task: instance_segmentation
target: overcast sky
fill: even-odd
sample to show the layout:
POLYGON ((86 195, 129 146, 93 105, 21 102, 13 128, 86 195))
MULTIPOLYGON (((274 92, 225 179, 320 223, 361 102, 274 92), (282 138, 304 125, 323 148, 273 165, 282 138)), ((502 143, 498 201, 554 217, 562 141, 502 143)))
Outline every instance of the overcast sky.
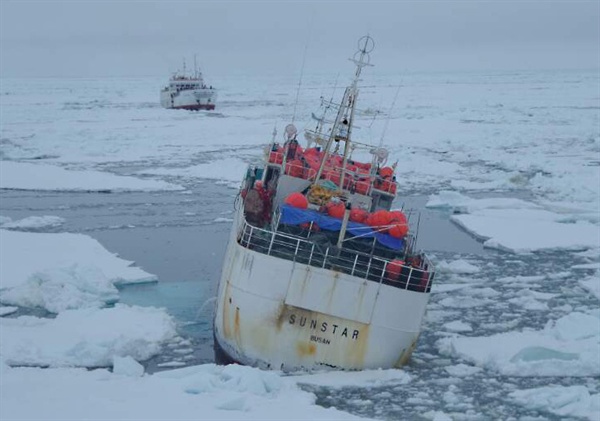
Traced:
POLYGON ((100 0, 54 1, 0 0, 0 72, 3 77, 68 76, 165 76, 179 67, 183 56, 188 56, 190 62, 195 52, 206 74, 233 75, 264 73, 297 74, 306 48, 306 72, 348 67, 339 60, 352 55, 358 38, 365 33, 371 34, 377 44, 372 57, 379 71, 426 70, 464 70, 586 68, 599 68, 600 1, 510 1, 338 1, 297 2, 284 0, 272 1, 124 1, 100 0))

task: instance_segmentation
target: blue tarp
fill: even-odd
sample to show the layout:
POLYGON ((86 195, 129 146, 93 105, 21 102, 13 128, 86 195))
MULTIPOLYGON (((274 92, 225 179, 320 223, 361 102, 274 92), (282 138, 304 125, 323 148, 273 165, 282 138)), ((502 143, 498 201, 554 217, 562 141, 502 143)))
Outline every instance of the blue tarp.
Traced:
MULTIPOLYGON (((313 210, 296 208, 288 205, 281 205, 281 216, 280 223, 292 225, 301 225, 299 224, 314 222, 323 230, 334 231, 340 231, 342 223, 341 219, 334 218, 313 210)), ((375 237, 379 243, 393 250, 402 250, 404 245, 404 240, 374 231, 370 226, 356 222, 348 221, 347 232, 355 236, 359 236, 362 238, 371 238, 375 237)))

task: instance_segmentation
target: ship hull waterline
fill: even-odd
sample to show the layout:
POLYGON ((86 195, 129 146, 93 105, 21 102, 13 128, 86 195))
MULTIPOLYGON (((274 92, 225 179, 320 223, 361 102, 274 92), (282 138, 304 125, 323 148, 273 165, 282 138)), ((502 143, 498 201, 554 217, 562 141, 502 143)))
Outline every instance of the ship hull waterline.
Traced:
POLYGON ((215 110, 217 93, 216 90, 210 89, 197 89, 195 90, 185 90, 177 92, 174 92, 166 90, 161 91, 161 104, 164 108, 171 109, 200 110, 215 110))
POLYGON ((215 360, 221 364, 234 363, 278 370, 317 370, 326 368, 355 370, 400 367, 409 360, 418 339, 429 295, 355 277, 339 272, 298 263, 250 250, 237 242, 237 232, 243 218, 238 210, 228 246, 218 291, 214 322, 215 360))

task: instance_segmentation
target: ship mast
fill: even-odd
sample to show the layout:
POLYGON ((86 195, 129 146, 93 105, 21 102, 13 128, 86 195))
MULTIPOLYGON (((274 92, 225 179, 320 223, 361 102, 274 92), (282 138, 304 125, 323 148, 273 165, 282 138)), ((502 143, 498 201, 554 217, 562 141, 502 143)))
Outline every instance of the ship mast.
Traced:
POLYGON ((363 67, 370 66, 370 57, 369 53, 374 50, 374 40, 368 35, 359 39, 358 44, 358 50, 350 61, 355 63, 356 69, 353 81, 346 89, 330 134, 326 145, 321 163, 315 179, 315 183, 319 180, 321 176, 332 146, 334 142, 344 141, 344 157, 339 189, 343 190, 344 177, 348 154, 351 146, 351 136, 355 111, 355 106, 358 93, 358 83, 363 67))

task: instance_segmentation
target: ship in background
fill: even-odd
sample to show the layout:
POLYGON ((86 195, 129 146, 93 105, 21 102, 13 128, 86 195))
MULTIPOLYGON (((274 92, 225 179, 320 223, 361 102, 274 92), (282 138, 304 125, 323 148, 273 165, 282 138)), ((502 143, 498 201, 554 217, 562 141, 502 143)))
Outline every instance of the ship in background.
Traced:
POLYGON ((276 131, 263 164, 248 169, 235 204, 235 215, 218 287, 214 324, 214 345, 216 363, 236 363, 277 370, 348 369, 352 370, 399 367, 407 362, 417 343, 434 276, 434 268, 425 254, 416 250, 416 238, 409 230, 409 222, 403 210, 391 211, 396 194, 395 165, 386 166, 388 154, 384 148, 355 142, 352 138, 361 71, 369 62, 374 43, 368 35, 359 41, 359 49, 353 59, 356 69, 352 83, 347 87, 339 105, 329 101, 325 109, 336 111, 335 116, 319 118, 316 129, 305 132, 308 145, 305 150, 299 145, 296 128, 291 123, 286 127, 282 146, 276 142, 276 131), (353 150, 362 148, 371 153, 371 162, 361 162, 352 159, 353 150))
POLYGON ((196 60, 194 57, 194 71, 192 75, 187 75, 185 59, 183 63, 183 70, 175 72, 169 81, 169 85, 160 90, 160 97, 161 107, 172 109, 201 110, 214 110, 217 96, 217 91, 211 86, 207 86, 204 81, 203 76, 196 64, 196 60))

